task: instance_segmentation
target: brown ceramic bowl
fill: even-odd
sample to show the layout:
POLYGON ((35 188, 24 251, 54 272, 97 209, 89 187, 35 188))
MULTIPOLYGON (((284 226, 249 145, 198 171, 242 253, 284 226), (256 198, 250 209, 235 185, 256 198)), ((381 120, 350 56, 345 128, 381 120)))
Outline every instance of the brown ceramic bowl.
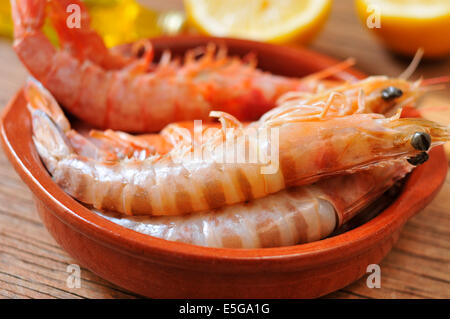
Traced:
MULTIPOLYGON (((431 151, 428 162, 414 170, 397 199, 383 212, 368 222, 354 229, 337 236, 307 244, 277 248, 246 250, 207 248, 155 238, 129 230, 100 217, 70 197, 55 184, 42 164, 31 140, 30 121, 23 94, 19 92, 3 112, 1 134, 4 149, 15 169, 33 193, 39 213, 48 230, 62 247, 83 265, 107 280, 136 293, 150 297, 229 298, 289 298, 318 297, 346 286, 364 275, 368 264, 379 263, 390 250, 397 239, 404 223, 431 201, 446 177, 447 165, 443 149, 439 147, 431 151)), ((257 54, 261 68, 279 74, 299 76, 319 70, 337 62, 312 51, 288 48, 247 41, 198 37, 176 37, 153 40, 157 51, 168 48, 178 53, 213 40, 225 43, 233 54, 242 54, 252 51, 257 54)), ((348 70, 339 77, 363 76, 354 70, 348 70)))

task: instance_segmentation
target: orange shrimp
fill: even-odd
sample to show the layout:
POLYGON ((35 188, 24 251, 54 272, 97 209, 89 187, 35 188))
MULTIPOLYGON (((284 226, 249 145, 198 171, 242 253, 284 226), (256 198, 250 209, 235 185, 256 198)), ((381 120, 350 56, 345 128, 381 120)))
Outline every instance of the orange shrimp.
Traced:
POLYGON ((296 90, 314 92, 319 88, 335 85, 335 82, 318 81, 354 63, 350 60, 339 65, 302 79, 272 75, 255 68, 255 60, 251 58, 247 60, 228 56, 225 49, 216 50, 212 44, 205 49, 195 49, 187 53, 182 64, 177 60, 171 61, 170 54, 166 51, 158 65, 152 64, 153 54, 150 42, 140 41, 133 46, 134 57, 118 50, 107 50, 99 35, 89 28, 89 20, 84 6, 80 0, 49 0, 50 17, 57 32, 61 43, 61 50, 56 50, 42 32, 46 9, 47 0, 11 0, 15 30, 14 48, 19 57, 30 73, 44 85, 68 111, 83 120, 97 127, 133 132, 145 132, 158 131, 171 122, 196 119, 209 120, 208 115, 213 109, 229 113, 242 120, 256 120, 275 104, 276 99, 285 92, 296 90), (78 5, 81 10, 81 28, 68 28, 66 7, 70 4, 78 5), (198 54, 203 54, 202 58, 197 58, 198 54))
MULTIPOLYGON (((258 129, 275 128, 279 131, 278 157, 271 158, 280 165, 275 170, 263 171, 268 165, 264 161, 222 162, 228 145, 243 137, 253 138, 251 134, 252 125, 244 127, 230 115, 222 113, 212 115, 218 115, 224 128, 233 128, 233 130, 217 130, 200 143, 200 150, 208 155, 199 159, 192 156, 195 151, 191 145, 180 143, 165 155, 155 154, 147 158, 129 158, 113 161, 98 160, 78 155, 61 129, 42 109, 41 105, 33 95, 44 89, 37 90, 26 90, 33 120, 33 138, 38 151, 46 166, 56 182, 68 193, 77 199, 98 209, 112 210, 126 214, 175 215, 204 211, 263 197, 290 187, 309 184, 326 177, 350 173, 387 163, 395 159, 404 160, 409 159, 411 163, 418 164, 426 160, 426 150, 450 139, 450 128, 426 120, 416 119, 385 118, 376 114, 356 114, 330 118, 306 119, 293 111, 257 124, 258 129)), ((272 153, 274 142, 266 137, 250 143, 242 143, 246 155, 252 152, 272 153)), ((30 87, 37 86, 31 82, 30 87)))

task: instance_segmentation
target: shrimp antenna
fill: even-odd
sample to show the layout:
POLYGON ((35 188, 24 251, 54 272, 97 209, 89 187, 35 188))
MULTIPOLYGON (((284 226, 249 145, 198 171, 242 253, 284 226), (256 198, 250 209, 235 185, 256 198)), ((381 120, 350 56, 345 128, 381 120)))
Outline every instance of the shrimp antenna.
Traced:
POLYGON ((420 91, 424 92, 428 92, 433 91, 442 90, 446 88, 446 84, 450 81, 450 76, 441 76, 437 77, 424 79, 422 77, 414 83, 414 87, 420 91))
POLYGON ((446 89, 447 86, 444 84, 440 84, 442 85, 429 85, 421 88, 420 90, 424 92, 438 91, 446 89))
POLYGON ((424 87, 436 85, 444 85, 449 82, 450 82, 450 76, 440 76, 438 77, 430 78, 422 80, 421 79, 420 86, 424 87))
POLYGON ((416 52, 415 55, 412 60, 408 66, 399 76, 400 79, 402 79, 406 80, 411 77, 412 74, 414 73, 418 66, 419 65, 424 53, 424 49, 423 48, 419 48, 416 52))
POLYGON ((349 58, 341 62, 327 68, 317 72, 304 77, 302 80, 304 81, 313 80, 320 80, 328 77, 338 73, 350 67, 354 66, 356 62, 354 58, 349 58))

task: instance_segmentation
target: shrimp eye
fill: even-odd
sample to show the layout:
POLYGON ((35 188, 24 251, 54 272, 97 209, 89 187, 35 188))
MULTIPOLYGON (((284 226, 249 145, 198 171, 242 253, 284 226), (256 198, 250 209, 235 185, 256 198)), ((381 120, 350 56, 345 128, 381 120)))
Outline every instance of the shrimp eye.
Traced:
POLYGON ((383 99, 387 101, 390 100, 400 97, 403 95, 403 91, 393 86, 389 86, 382 90, 382 91, 381 95, 383 99))
POLYGON ((138 58, 142 58, 146 52, 146 50, 145 46, 141 45, 138 49, 136 53, 136 57, 138 58))
POLYGON ((430 148, 431 144, 431 138, 429 134, 424 132, 415 132, 412 137, 411 140, 411 145, 417 150, 422 151, 426 151, 430 148))
POLYGON ((422 152, 415 156, 407 159, 407 161, 411 164, 416 166, 424 163, 429 159, 429 155, 425 152, 422 152))

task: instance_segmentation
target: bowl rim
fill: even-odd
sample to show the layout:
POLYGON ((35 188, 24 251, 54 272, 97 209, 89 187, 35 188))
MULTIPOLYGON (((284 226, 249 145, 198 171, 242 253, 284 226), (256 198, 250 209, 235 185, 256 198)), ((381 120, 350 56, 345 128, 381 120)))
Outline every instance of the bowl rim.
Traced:
MULTIPOLYGON (((103 245, 156 263, 176 265, 182 268, 191 268, 201 266, 203 271, 232 271, 231 265, 239 265, 242 271, 254 271, 255 261, 267 271, 293 270, 322 266, 339 261, 368 249, 381 240, 388 240, 393 232, 399 229, 406 221, 430 202, 445 180, 447 168, 443 147, 437 147, 430 151, 430 160, 412 172, 398 198, 386 209, 370 221, 356 228, 339 235, 314 242, 299 245, 271 248, 247 249, 214 248, 170 241, 143 234, 119 225, 96 214, 71 197, 55 184, 41 162, 31 142, 30 128, 14 130, 14 127, 23 127, 23 123, 14 123, 26 111, 22 89, 11 100, 2 113, 0 135, 4 151, 17 172, 36 197, 44 203, 60 221, 77 231, 103 245), (25 152, 20 151, 25 147, 25 152)), ((319 59, 330 65, 338 62, 334 59, 306 49, 286 47, 244 40, 195 36, 179 36, 152 39, 153 43, 165 46, 174 41, 191 43, 198 42, 223 41, 228 45, 243 45, 274 50, 282 50, 288 54, 298 54, 319 59)), ((365 76, 359 71, 351 68, 344 72, 356 77, 365 76)))

